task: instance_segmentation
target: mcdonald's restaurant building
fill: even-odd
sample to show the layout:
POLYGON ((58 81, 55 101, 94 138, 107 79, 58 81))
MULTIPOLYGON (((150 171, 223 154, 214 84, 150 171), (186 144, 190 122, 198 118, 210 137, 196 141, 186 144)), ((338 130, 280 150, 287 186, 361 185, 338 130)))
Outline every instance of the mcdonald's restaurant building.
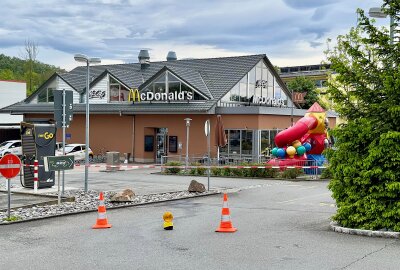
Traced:
MULTIPOLYGON (((291 95, 265 54, 247 56, 178 60, 174 57, 168 57, 167 61, 151 62, 147 51, 140 51, 138 63, 90 66, 89 104, 90 108, 90 146, 95 154, 106 151, 114 151, 131 154, 131 161, 140 162, 160 162, 161 156, 185 156, 187 133, 189 138, 188 150, 190 157, 203 157, 207 152, 207 139, 204 133, 205 120, 211 120, 211 156, 216 157, 215 130, 217 115, 221 115, 228 141, 228 145, 220 149, 220 155, 240 159, 256 159, 265 149, 274 147, 274 138, 277 132, 291 126, 292 104, 291 95), (186 118, 190 119, 190 127, 186 126, 186 118)), ((2 109, 1 112, 16 115, 23 115, 25 122, 47 122, 54 120, 54 90, 70 90, 73 94, 73 119, 66 131, 67 143, 85 143, 85 119, 87 67, 82 65, 65 74, 54 73, 36 92, 24 100, 2 109)), ((306 113, 294 105, 293 113, 295 122, 306 113)), ((327 112, 331 127, 335 125, 335 115, 327 112)), ((62 142, 61 130, 58 130, 57 139, 62 142)))

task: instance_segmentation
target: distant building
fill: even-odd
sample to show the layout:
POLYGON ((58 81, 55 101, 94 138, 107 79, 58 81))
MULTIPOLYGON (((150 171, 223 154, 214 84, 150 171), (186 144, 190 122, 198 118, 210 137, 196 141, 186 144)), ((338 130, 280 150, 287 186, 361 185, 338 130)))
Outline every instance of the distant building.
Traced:
MULTIPOLYGON (((26 98, 26 82, 20 81, 12 81, 0 80, 0 108, 14 104, 26 98)), ((4 141, 11 140, 15 140, 20 139, 20 123, 23 119, 23 115, 0 114, 0 143, 4 141)))
POLYGON ((284 82, 286 84, 291 81, 298 77, 305 77, 310 79, 314 81, 317 88, 324 88, 328 79, 329 74, 331 71, 330 64, 319 64, 317 65, 310 65, 296 66, 284 67, 280 68, 280 76, 284 82))
MULTIPOLYGON (((26 98, 26 82, 22 81, 16 81, 0 80, 0 108, 8 106, 21 101, 26 98)), ((23 115, 0 114, 0 125, 9 124, 19 124, 23 119, 23 115)))

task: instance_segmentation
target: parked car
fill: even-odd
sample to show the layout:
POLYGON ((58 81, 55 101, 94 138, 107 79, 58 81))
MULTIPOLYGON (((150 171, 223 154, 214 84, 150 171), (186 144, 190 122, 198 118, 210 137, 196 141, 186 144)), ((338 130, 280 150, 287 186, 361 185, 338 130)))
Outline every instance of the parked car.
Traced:
MULTIPOLYGON (((68 155, 73 155, 75 160, 85 160, 85 151, 86 147, 85 144, 67 144, 65 147, 65 154, 68 155)), ((56 156, 62 156, 63 154, 63 149, 61 148, 58 150, 56 150, 56 156)), ((93 159, 93 153, 91 149, 89 147, 89 158, 92 159, 93 159)))
POLYGON ((56 144, 55 151, 60 150, 62 151, 62 142, 56 142, 56 144))
POLYGON ((4 156, 6 154, 10 154, 8 153, 14 154, 18 156, 22 156, 22 147, 21 140, 8 140, 10 141, 6 141, 0 144, 0 157, 4 156))

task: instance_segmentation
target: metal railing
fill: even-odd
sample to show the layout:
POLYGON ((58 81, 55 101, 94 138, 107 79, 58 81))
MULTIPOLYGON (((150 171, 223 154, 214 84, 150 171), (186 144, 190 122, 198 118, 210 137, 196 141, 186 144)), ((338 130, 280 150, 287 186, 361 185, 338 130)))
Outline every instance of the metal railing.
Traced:
MULTIPOLYGON (((289 169, 300 169, 305 176, 310 176, 311 179, 319 179, 322 172, 327 166, 327 163, 322 164, 318 164, 319 162, 315 160, 304 160, 282 159, 274 159, 267 156, 262 155, 254 157, 250 156, 240 157, 228 156, 230 157, 221 156, 219 159, 215 158, 210 158, 210 167, 219 167, 223 168, 228 167, 234 168, 235 166, 246 169, 247 167, 263 169, 264 168, 269 168, 276 169, 281 171, 289 169)), ((164 166, 168 163, 173 161, 181 163, 175 167, 179 167, 185 169, 185 156, 179 155, 174 156, 161 156, 161 173, 165 170, 164 166)), ((207 156, 198 156, 189 156, 189 168, 194 166, 203 167, 208 167, 208 161, 207 156)))
MULTIPOLYGON (((227 165, 240 165, 252 163, 264 163, 268 161, 270 157, 263 155, 256 156, 248 155, 244 155, 240 156, 231 155, 229 156, 221 156, 218 158, 215 157, 210 159, 210 166, 227 165)), ((177 162, 185 163, 185 156, 181 155, 172 155, 168 156, 162 156, 160 160, 160 166, 172 161, 177 162)), ((207 155, 194 155, 189 157, 189 164, 208 164, 208 159, 207 155)))

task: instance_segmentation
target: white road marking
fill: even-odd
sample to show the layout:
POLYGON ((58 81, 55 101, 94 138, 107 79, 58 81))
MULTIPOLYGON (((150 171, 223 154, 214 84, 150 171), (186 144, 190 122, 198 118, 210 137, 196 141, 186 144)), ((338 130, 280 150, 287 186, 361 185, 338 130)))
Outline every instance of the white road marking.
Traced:
POLYGON ((278 202, 276 203, 287 203, 296 201, 310 198, 315 197, 326 195, 331 193, 329 192, 326 193, 323 193, 309 196, 298 198, 290 200, 278 202))

